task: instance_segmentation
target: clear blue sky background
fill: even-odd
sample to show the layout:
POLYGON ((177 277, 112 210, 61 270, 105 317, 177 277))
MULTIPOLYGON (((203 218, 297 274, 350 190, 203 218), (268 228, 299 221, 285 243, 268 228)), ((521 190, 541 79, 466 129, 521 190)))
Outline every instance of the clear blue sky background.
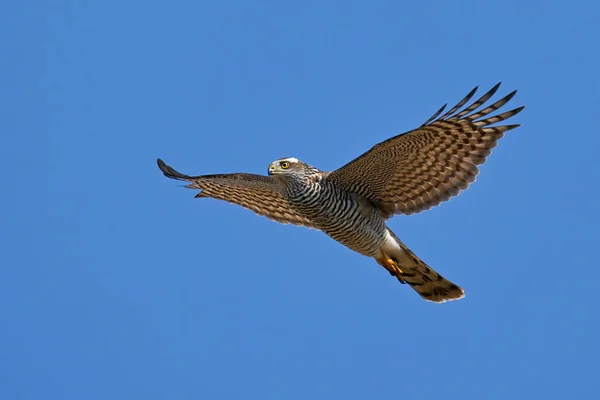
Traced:
POLYGON ((0 202, 0 399, 305 399, 576 398, 597 393, 600 327, 598 306, 598 195, 599 19, 598 2, 446 1, 423 2, 241 1, 55 1, 2 1, 0 13, 0 148, 3 169, 0 202), (390 227, 429 264, 465 288, 466 299, 440 306, 422 301, 410 288, 400 285, 371 260, 354 253, 314 230, 276 224, 241 208, 213 200, 194 200, 194 193, 163 177, 154 162, 159 156, 185 173, 265 172, 272 159, 293 155, 325 170, 337 168, 383 139, 418 126, 445 102, 458 102, 475 84, 486 90, 502 80, 501 95, 518 88, 513 106, 528 105, 515 121, 524 125, 501 140, 476 182, 466 193, 424 214, 391 219, 390 227))

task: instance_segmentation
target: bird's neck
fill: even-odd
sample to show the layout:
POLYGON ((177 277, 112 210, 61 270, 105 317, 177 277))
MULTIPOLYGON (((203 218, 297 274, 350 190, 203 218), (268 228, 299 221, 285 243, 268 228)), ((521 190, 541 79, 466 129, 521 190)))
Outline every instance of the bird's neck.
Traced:
POLYGON ((320 188, 320 183, 321 179, 317 176, 309 175, 304 177, 290 176, 282 177, 281 182, 284 186, 284 192, 287 198, 294 198, 300 196, 304 197, 311 194, 316 195, 320 188))

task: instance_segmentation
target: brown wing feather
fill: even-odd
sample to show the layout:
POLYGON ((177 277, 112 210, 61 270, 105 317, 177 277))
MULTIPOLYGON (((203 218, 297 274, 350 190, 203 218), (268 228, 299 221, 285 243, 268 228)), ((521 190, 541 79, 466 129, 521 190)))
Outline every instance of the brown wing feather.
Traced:
POLYGON ((328 174, 326 179, 330 179, 344 189, 366 197, 379 207, 384 215, 389 217, 395 214, 410 214, 426 210, 443 202, 467 188, 474 180, 479 171, 477 166, 485 162, 486 158, 506 131, 516 128, 520 125, 488 126, 495 123, 503 121, 519 113, 525 107, 520 107, 504 113, 482 119, 506 104, 515 95, 515 91, 477 113, 469 115, 489 100, 501 85, 499 83, 479 99, 459 113, 456 112, 471 99, 477 88, 473 90, 452 109, 439 118, 444 107, 419 128, 394 137, 376 145, 370 150, 339 169, 328 174))
POLYGON ((288 205, 281 192, 281 187, 273 178, 266 176, 242 173, 196 176, 190 176, 180 173, 167 165, 161 160, 157 158, 157 163, 164 175, 172 179, 191 182, 185 187, 202 190, 195 198, 208 197, 226 201, 251 210, 256 213, 281 223, 289 223, 297 225, 312 227, 312 223, 300 215, 288 205))

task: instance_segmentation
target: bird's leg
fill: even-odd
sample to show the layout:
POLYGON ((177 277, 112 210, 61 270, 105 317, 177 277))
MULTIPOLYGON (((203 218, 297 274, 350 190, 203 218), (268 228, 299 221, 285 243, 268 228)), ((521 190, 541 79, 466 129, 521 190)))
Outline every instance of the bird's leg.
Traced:
POLYGON ((397 277, 401 284, 407 284, 402 275, 402 271, 399 266, 397 261, 392 258, 385 256, 376 259, 376 261, 387 270, 391 275, 397 277))

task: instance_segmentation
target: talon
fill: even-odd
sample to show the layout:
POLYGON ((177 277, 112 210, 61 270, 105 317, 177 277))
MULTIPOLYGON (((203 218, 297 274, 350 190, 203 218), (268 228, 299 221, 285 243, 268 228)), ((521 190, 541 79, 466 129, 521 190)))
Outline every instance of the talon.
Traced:
POLYGON ((377 258, 378 263, 388 270, 389 273, 393 276, 397 277, 401 284, 406 284, 406 282, 403 277, 401 268, 399 266, 397 261, 391 258, 385 257, 384 258, 378 259, 377 258))

